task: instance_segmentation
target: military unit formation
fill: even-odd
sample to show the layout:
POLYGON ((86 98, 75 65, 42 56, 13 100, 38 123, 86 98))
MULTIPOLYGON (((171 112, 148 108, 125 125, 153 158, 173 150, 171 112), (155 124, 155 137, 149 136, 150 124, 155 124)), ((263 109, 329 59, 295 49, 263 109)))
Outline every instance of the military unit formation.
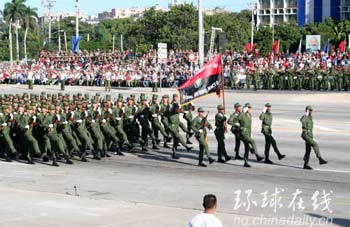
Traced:
MULTIPOLYGON (((235 159, 244 161, 244 167, 251 167, 248 161, 250 153, 254 154, 258 162, 273 164, 269 157, 271 145, 280 160, 286 157, 280 153, 275 140, 272 135, 272 115, 271 106, 268 102, 260 116, 262 127, 261 131, 265 138, 265 157, 259 156, 256 144, 251 134, 252 120, 252 107, 248 102, 243 106, 237 102, 234 106, 235 110, 230 116, 225 115, 224 106, 218 105, 215 117, 215 128, 207 121, 208 113, 200 106, 196 111, 193 104, 180 105, 178 94, 173 94, 171 102, 168 95, 162 95, 160 103, 157 95, 153 95, 151 100, 147 100, 146 95, 142 93, 138 99, 133 95, 126 97, 119 93, 117 100, 113 102, 110 94, 103 97, 98 93, 92 97, 78 93, 72 97, 68 94, 47 94, 43 91, 40 95, 23 93, 23 96, 10 94, 0 95, 0 151, 3 158, 10 163, 13 159, 24 160, 29 164, 35 164, 35 161, 52 162, 52 166, 59 166, 56 160, 63 160, 68 164, 73 164, 73 158, 87 163, 89 156, 97 160, 108 157, 112 154, 122 156, 124 152, 135 152, 137 148, 136 144, 140 144, 142 151, 146 153, 149 149, 160 150, 161 135, 163 140, 162 146, 172 150, 171 158, 178 159, 177 150, 181 146, 189 152, 193 149, 191 140, 193 136, 199 143, 199 158, 198 166, 205 167, 204 158, 205 153, 210 165, 214 162, 224 163, 232 159, 226 152, 225 142, 229 129, 235 135, 235 159), (214 160, 210 155, 207 137, 207 130, 214 130, 218 145, 217 150, 218 159, 214 160), (243 158, 239 153, 241 142, 245 146, 243 158), (181 116, 186 121, 186 125, 180 120, 181 116), (185 137, 181 134, 180 129, 185 133, 185 137)), ((304 169, 312 169, 309 165, 310 154, 313 147, 320 164, 328 163, 321 156, 318 145, 313 138, 313 131, 312 106, 307 106, 305 115, 301 117, 302 129, 302 137, 305 143, 304 169)))

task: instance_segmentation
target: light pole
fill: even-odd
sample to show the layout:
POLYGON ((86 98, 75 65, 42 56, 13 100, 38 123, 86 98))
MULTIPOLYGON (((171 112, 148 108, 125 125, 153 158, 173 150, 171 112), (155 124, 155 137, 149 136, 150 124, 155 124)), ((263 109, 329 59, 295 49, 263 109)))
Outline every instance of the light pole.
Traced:
POLYGON ((255 23, 254 14, 256 8, 256 4, 249 3, 248 5, 252 12, 251 13, 251 43, 250 41, 251 50, 253 49, 254 41, 254 27, 255 23))
POLYGON ((79 35, 79 0, 76 0, 76 7, 75 5, 76 9, 76 39, 78 39, 79 35))
POLYGON ((59 14, 58 21, 58 51, 61 52, 61 37, 60 22, 60 16, 59 14))
POLYGON ((200 67, 202 67, 204 63, 204 36, 203 19, 202 4, 202 0, 198 0, 198 37, 199 35, 198 42, 198 51, 199 63, 200 67))
POLYGON ((49 31, 48 30, 49 34, 49 38, 48 39, 49 47, 50 49, 51 39, 51 27, 52 21, 51 14, 51 10, 53 7, 53 3, 56 1, 51 0, 49 2, 48 0, 48 5, 45 6, 49 9, 48 10, 49 28, 48 27, 49 31))

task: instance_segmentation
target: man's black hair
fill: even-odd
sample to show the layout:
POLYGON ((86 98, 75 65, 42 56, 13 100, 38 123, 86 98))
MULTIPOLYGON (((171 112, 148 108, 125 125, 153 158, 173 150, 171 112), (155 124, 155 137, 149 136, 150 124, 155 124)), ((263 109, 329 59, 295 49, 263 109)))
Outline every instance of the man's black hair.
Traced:
POLYGON ((215 207, 217 202, 217 199, 215 195, 211 194, 208 194, 204 196, 203 201, 203 205, 204 209, 211 209, 215 207))

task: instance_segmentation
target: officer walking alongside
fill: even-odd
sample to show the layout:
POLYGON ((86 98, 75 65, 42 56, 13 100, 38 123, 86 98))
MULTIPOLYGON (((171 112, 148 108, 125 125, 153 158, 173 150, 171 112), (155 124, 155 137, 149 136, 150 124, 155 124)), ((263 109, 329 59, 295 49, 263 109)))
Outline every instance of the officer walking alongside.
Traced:
POLYGON ((238 160, 243 160, 243 159, 239 154, 240 145, 241 141, 240 134, 240 128, 239 117, 242 111, 242 108, 240 103, 235 103, 234 108, 235 108, 235 112, 232 114, 230 116, 228 120, 228 124, 232 126, 231 128, 231 132, 234 134, 235 138, 235 148, 234 150, 236 154, 235 159, 238 160))

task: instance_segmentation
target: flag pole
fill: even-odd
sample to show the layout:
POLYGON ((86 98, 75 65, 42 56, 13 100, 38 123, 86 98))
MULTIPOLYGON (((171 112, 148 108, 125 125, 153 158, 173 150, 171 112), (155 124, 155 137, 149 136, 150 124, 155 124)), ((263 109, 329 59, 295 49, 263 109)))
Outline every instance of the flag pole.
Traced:
MULTIPOLYGON (((226 116, 226 109, 225 94, 225 83, 223 73, 223 67, 221 55, 220 54, 221 68, 222 66, 221 73, 222 89, 223 105, 224 109, 224 113, 226 116)), ((226 135, 227 131, 227 123, 225 120, 224 125, 224 132, 226 135)))

